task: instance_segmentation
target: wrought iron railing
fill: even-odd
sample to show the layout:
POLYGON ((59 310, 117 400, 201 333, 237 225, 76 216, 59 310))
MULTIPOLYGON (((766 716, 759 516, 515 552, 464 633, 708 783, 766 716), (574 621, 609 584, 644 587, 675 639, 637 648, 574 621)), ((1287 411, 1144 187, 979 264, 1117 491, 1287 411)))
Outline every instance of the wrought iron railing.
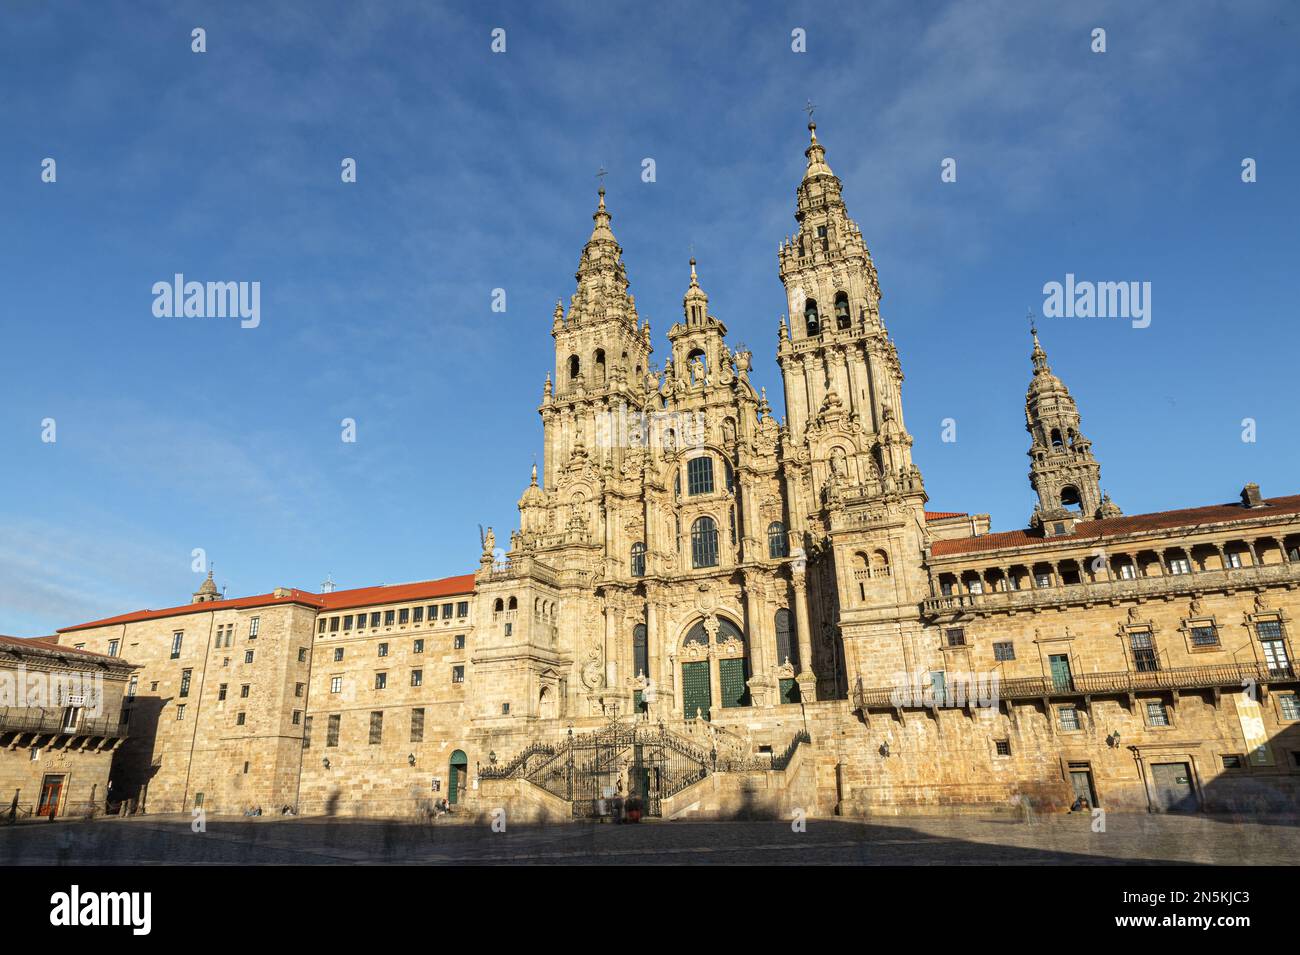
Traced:
POLYGON ((118 719, 106 718, 97 719, 79 718, 69 721, 65 709, 43 709, 0 707, 0 732, 37 733, 89 737, 124 738, 128 735, 128 724, 118 719))
MULTIPOLYGON (((1220 664, 1152 670, 999 678, 996 683, 996 700, 1007 700, 1131 693, 1178 689, 1207 689, 1219 687, 1240 687, 1244 685, 1295 682, 1297 678, 1293 667, 1289 665, 1277 667, 1257 662, 1220 664)), ((859 682, 851 694, 851 701, 855 709, 929 706, 929 701, 922 702, 923 692, 930 687, 911 684, 866 688, 859 682)), ((933 705, 941 707, 952 703, 941 691, 933 700, 933 705)))

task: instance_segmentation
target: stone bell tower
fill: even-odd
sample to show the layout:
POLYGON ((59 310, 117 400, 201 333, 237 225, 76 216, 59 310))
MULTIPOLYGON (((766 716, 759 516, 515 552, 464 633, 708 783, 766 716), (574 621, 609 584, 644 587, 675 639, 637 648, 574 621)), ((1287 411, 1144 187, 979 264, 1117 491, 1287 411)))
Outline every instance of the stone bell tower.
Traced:
POLYGON ((1100 489, 1100 466, 1092 452, 1091 443, 1080 431, 1080 417, 1076 403, 1065 384, 1052 373, 1035 327, 1031 325, 1033 374, 1026 396, 1026 427, 1031 436, 1029 481, 1039 498, 1030 522, 1049 536, 1071 532, 1076 521, 1118 516, 1122 512, 1100 489))
POLYGON ((858 225, 848 216, 840 181, 831 170, 811 122, 806 169, 796 192, 797 233, 779 244, 779 273, 787 294, 789 325, 781 320, 777 358, 784 378, 787 413, 784 468, 793 539, 801 540, 808 560, 794 562, 792 582, 799 604, 806 604, 818 698, 847 693, 849 674, 859 672, 852 658, 855 645, 870 653, 876 623, 886 619, 896 640, 898 619, 915 615, 915 605, 921 598, 925 491, 920 473, 912 461, 912 438, 904 426, 899 358, 880 314, 881 295, 877 272, 858 225))
POLYGON ((597 466, 620 467, 622 447, 598 438, 597 415, 617 415, 621 405, 639 407, 651 349, 649 322, 640 324, 619 245, 610 227, 612 218, 605 204, 605 190, 600 188, 593 229, 581 254, 567 313, 558 301, 553 314, 552 333, 555 343, 555 380, 547 376, 541 409, 545 431, 544 485, 553 488, 559 470, 566 466, 574 454, 595 455, 597 466))

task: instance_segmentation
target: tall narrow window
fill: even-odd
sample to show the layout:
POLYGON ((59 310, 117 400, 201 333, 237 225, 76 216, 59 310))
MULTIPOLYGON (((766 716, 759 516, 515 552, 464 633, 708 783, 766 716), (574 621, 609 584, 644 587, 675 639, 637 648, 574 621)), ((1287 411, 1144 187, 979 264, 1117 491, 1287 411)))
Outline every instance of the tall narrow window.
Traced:
POLYGON ((648 675, 648 660, 647 629, 644 624, 638 624, 634 627, 633 636, 633 667, 635 675, 648 675))
POLYGON ((337 747, 339 742, 341 714, 332 714, 328 718, 326 747, 337 747))
POLYGON ((718 535, 715 521, 710 517, 704 516, 697 519, 692 526, 691 537, 693 567, 700 568, 718 566, 718 535))
POLYGON ((372 711, 370 715, 369 744, 378 744, 382 742, 383 719, 383 711, 372 711))
POLYGON ((171 659, 176 659, 180 656, 183 640, 183 631, 177 631, 173 633, 173 639, 170 656, 171 659))
POLYGON ((836 324, 837 329, 842 330, 847 330, 851 327, 850 311, 847 293, 841 291, 836 293, 834 301, 834 305, 836 324))
POLYGON ((410 742, 418 743, 423 742, 424 734, 425 710, 422 708, 413 708, 411 712, 411 721, 410 742))
POLYGON ((776 611, 775 622, 777 649, 777 662, 779 666, 789 663, 798 668, 798 649, 795 637, 795 627, 793 617, 790 610, 783 608, 776 611))
POLYGON ((805 311, 805 315, 806 331, 809 336, 817 336, 820 332, 820 327, 817 302, 811 298, 806 300, 805 311))
POLYGON ((688 494, 693 495, 712 493, 714 489, 713 468, 712 457, 702 456, 690 460, 687 464, 688 494))
POLYGON ((771 523, 768 528, 769 557, 776 559, 788 557, 788 546, 784 524, 779 521, 771 523))
POLYGON ((646 550, 644 542, 637 542, 632 545, 631 552, 631 576, 636 577, 643 577, 645 574, 645 558, 646 550))

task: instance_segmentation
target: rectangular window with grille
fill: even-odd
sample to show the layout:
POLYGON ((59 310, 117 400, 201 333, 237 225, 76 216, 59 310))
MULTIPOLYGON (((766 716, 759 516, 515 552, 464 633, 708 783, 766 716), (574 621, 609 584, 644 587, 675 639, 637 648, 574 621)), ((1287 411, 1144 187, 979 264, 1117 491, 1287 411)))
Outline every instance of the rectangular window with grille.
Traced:
POLYGON ((340 628, 340 618, 337 616, 332 616, 329 621, 329 630, 332 634, 338 632, 340 628))
POLYGON ((372 711, 370 715, 369 744, 380 744, 382 741, 383 719, 383 711, 372 711))
POLYGON ((1203 625, 1201 626, 1193 626, 1191 629, 1192 643, 1194 647, 1213 647, 1219 644, 1216 629, 1213 625, 1203 625))
POLYGON ((422 623, 424 618, 424 606, 418 606, 412 609, 412 622, 416 624, 422 623))
POLYGON ((403 608, 399 610, 399 615, 398 619, 399 625, 405 625, 409 623, 409 608, 403 608))
POLYGON ((469 602, 458 602, 456 616, 462 618, 469 616, 469 602))
POLYGON ((1146 708, 1148 725, 1155 727, 1164 727, 1169 725, 1168 714, 1166 706, 1163 701, 1153 701, 1146 703, 1146 708))
POLYGON ((993 646, 995 660, 1002 661, 1015 660, 1014 643, 1007 641, 1005 642, 995 642, 993 646))
POLYGON ((353 629, 353 622, 354 618, 353 615, 345 615, 343 618, 343 628, 345 631, 349 631, 353 629))
POLYGON ((1152 636, 1149 631, 1130 633, 1130 639, 1135 669, 1139 672, 1153 672, 1159 670, 1158 662, 1152 636))
POLYGON ((192 676, 192 669, 183 669, 178 696, 183 697, 188 697, 190 688, 192 676))
POLYGON ((452 618, 454 606, 451 602, 446 604, 442 605, 442 619, 447 620, 452 618))
POLYGON ((369 624, 370 628, 377 628, 380 624, 381 614, 378 612, 372 612, 370 615, 369 624))
POLYGON ((1072 706, 1061 707, 1058 711, 1060 728, 1063 730, 1078 730, 1080 726, 1078 712, 1076 708, 1072 706))
POLYGON ((1300 698, 1293 692, 1280 694, 1279 699, 1281 713, 1284 720, 1300 720, 1300 698))
POLYGON ((411 723, 410 742, 416 743, 423 742, 424 736, 425 709, 421 708, 413 708, 411 712, 411 723))
POLYGON ((689 460, 687 464, 688 494, 693 495, 712 493, 714 489, 713 470, 713 462, 711 457, 702 456, 689 460))
POLYGON ((966 645, 966 640, 963 628, 950 628, 945 631, 947 645, 951 647, 958 647, 966 645))
POLYGON ((1011 747, 1008 739, 999 739, 995 741, 996 755, 1005 757, 1011 755, 1011 747))
POLYGON ((1281 630, 1281 622, 1278 620, 1265 620, 1257 622, 1256 626, 1257 634, 1261 640, 1276 639, 1281 639, 1282 635, 1281 630))
POLYGON ((396 614, 395 610, 388 610, 384 612, 384 626, 393 626, 395 622, 395 618, 396 614))
POLYGON ((327 747, 337 747, 339 742, 341 714, 333 714, 328 717, 327 734, 327 747))

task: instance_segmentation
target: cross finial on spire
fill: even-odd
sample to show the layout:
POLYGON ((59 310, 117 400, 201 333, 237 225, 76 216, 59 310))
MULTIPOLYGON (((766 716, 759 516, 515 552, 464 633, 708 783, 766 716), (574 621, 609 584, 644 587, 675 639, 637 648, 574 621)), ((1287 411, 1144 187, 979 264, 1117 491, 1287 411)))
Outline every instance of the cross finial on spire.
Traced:
POLYGON ((597 169, 596 177, 600 182, 600 188, 603 192, 604 184, 604 178, 609 172, 602 166, 597 169))
POLYGON ((816 108, 814 104, 808 99, 805 106, 803 109, 808 114, 810 123, 813 120, 813 116, 816 108))
POLYGON ((1036 336, 1036 318, 1033 310, 1029 308, 1027 316, 1030 325, 1031 335, 1036 336))

